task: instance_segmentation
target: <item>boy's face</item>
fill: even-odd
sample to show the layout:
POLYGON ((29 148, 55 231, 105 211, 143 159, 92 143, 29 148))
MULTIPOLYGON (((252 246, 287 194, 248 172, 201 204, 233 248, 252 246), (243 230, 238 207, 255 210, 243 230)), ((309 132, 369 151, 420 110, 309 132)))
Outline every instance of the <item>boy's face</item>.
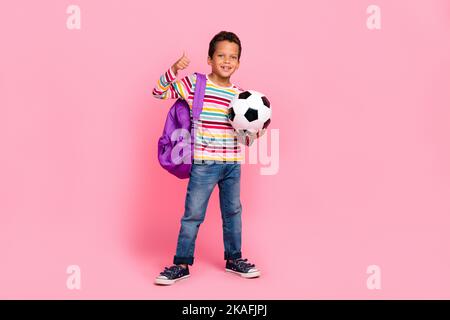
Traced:
POLYGON ((228 78, 237 70, 239 66, 239 62, 238 58, 239 54, 239 47, 236 43, 225 40, 216 43, 215 51, 212 58, 208 57, 208 63, 212 68, 212 72, 222 78, 228 78))

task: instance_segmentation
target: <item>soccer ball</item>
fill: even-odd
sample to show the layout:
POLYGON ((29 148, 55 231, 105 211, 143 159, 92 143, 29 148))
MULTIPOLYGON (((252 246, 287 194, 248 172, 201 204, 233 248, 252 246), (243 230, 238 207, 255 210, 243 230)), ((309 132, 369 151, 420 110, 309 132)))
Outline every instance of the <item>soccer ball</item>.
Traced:
POLYGON ((230 103, 229 116, 228 114, 229 120, 234 129, 239 133, 255 133, 268 127, 270 123, 271 113, 270 103, 266 96, 258 91, 248 90, 234 96, 230 103))

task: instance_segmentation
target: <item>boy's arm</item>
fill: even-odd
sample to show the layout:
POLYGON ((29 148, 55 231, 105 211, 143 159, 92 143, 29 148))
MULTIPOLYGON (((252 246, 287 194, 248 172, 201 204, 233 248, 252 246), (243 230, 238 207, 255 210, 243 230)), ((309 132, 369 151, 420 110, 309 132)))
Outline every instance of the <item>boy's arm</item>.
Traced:
POLYGON ((178 70, 182 70, 186 68, 189 64, 189 60, 183 52, 183 56, 168 69, 159 79, 157 83, 152 92, 154 97, 161 99, 176 99, 181 98, 187 100, 189 96, 193 92, 192 88, 195 81, 195 75, 187 76, 180 80, 176 81, 178 70))
POLYGON ((154 88, 152 93, 155 98, 162 99, 175 99, 182 98, 186 100, 189 96, 190 86, 191 82, 187 80, 190 77, 186 77, 182 79, 177 81, 176 77, 171 68, 169 68, 158 80, 154 88))

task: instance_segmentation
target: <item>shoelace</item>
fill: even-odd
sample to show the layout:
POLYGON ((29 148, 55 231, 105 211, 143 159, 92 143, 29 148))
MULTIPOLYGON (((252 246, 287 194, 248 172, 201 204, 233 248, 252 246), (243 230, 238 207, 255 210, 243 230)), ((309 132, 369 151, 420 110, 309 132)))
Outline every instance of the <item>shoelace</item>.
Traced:
POLYGON ((159 273, 164 276, 171 277, 172 277, 178 273, 182 268, 183 267, 175 265, 170 267, 165 267, 165 269, 163 272, 159 273))
POLYGON ((250 270, 250 269, 255 267, 255 265, 250 263, 247 263, 248 259, 239 259, 235 260, 235 261, 238 268, 246 271, 250 270))

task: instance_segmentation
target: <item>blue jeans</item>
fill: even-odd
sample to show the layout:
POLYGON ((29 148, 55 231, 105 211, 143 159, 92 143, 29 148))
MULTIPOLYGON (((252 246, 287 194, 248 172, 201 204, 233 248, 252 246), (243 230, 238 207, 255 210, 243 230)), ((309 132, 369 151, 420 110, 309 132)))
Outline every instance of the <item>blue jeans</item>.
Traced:
POLYGON ((194 261, 194 255, 195 243, 200 225, 204 220, 207 207, 210 196, 217 183, 219 187, 220 206, 223 224, 224 259, 236 259, 241 258, 241 216, 242 208, 240 200, 240 187, 241 163, 216 163, 213 161, 207 161, 204 163, 193 162, 187 190, 184 215, 181 220, 181 227, 179 232, 176 253, 174 257, 174 264, 187 264, 192 265, 194 261))

